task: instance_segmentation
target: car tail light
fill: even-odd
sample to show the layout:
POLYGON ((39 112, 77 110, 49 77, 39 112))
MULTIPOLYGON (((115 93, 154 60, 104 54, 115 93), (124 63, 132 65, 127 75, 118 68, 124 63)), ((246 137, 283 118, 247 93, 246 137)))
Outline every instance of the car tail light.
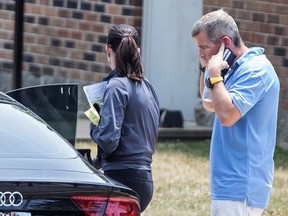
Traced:
POLYGON ((94 196, 90 196, 76 195, 78 196, 73 196, 72 198, 83 211, 89 216, 140 216, 140 209, 139 204, 136 199, 125 197, 127 198, 119 197, 113 197, 107 198, 109 197, 94 196))

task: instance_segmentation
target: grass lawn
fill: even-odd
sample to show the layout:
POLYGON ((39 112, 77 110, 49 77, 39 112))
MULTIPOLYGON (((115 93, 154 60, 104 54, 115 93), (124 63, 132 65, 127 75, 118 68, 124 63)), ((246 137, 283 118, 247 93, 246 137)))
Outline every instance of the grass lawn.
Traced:
MULTIPOLYGON (((153 157, 153 161, 152 168, 155 186, 153 200, 145 211, 141 216, 209 216, 210 209, 209 186, 209 140, 200 141, 176 141, 158 142, 156 152, 153 157)), ((275 177, 269 207, 262 216, 288 216, 288 152, 281 151, 280 149, 276 149, 275 156, 275 177)), ((94 144, 88 142, 86 143, 78 143, 77 147, 92 148, 92 155, 95 155, 96 148, 94 144)))

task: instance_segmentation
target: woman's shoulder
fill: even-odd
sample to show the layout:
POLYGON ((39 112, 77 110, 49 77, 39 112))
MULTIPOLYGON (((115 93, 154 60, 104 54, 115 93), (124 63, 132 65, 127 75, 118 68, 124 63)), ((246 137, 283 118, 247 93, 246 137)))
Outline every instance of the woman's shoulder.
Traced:
POLYGON ((116 76, 112 78, 111 78, 108 83, 108 84, 113 85, 124 85, 129 82, 129 79, 126 77, 120 77, 116 76))
POLYGON ((112 78, 108 81, 108 82, 106 90, 121 89, 123 89, 123 90, 128 88, 129 84, 129 79, 126 77, 114 77, 112 78))

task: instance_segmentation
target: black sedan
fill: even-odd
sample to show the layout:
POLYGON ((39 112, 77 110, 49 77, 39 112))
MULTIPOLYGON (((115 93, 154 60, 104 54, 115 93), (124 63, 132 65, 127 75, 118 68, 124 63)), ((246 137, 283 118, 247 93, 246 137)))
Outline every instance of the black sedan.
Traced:
MULTIPOLYGON (((67 95, 70 97, 74 95, 70 92, 73 86, 60 85, 51 87, 55 90, 50 98, 46 95, 40 95, 46 91, 36 88, 37 95, 40 91, 39 97, 33 96, 32 98, 24 94, 17 92, 12 92, 5 94, 0 92, 0 205, 0 215, 36 216, 45 215, 55 215, 59 216, 63 215, 120 216, 136 216, 140 215, 138 196, 134 191, 121 184, 106 177, 89 163, 67 138, 63 137, 67 135, 60 134, 61 128, 67 132, 67 128, 62 128, 68 125, 63 123, 66 117, 63 117, 64 110, 71 111, 71 98, 66 100, 62 99, 55 104, 63 103, 66 104, 61 111, 61 107, 54 110, 60 110, 58 113, 53 121, 55 126, 57 118, 59 120, 60 128, 57 132, 45 119, 39 117, 39 113, 49 114, 54 109, 50 100, 56 99, 65 96, 65 87, 69 90, 67 95), (46 108, 28 108, 11 97, 17 98, 20 95, 26 97, 26 102, 29 100, 35 104, 45 100, 46 108), (39 110, 38 116, 32 109, 39 110), (57 94, 61 94, 58 98, 57 94)), ((73 138, 70 137, 73 143, 73 138)))

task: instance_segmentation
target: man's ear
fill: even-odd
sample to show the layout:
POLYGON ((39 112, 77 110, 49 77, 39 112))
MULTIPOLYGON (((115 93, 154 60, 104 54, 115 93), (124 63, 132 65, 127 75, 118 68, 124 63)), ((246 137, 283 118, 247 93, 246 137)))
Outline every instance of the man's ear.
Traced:
POLYGON ((230 45, 231 41, 229 37, 228 36, 224 36, 223 38, 222 36, 222 43, 226 44, 225 45, 225 47, 230 45))
POLYGON ((230 46, 232 42, 230 38, 228 36, 224 36, 222 39, 222 41, 225 45, 225 47, 229 47, 230 46))

